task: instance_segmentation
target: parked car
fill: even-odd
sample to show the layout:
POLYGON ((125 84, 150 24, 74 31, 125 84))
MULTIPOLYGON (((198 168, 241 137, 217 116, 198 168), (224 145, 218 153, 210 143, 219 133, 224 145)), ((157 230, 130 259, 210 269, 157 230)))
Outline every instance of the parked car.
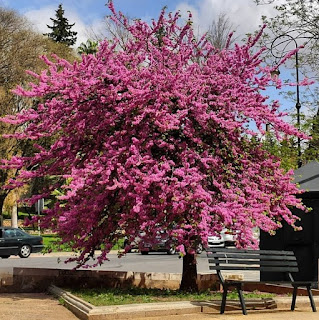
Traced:
POLYGON ((128 253, 134 252, 138 252, 139 250, 139 246, 141 242, 143 237, 145 236, 145 232, 140 231, 137 236, 136 235, 133 241, 131 241, 129 236, 127 235, 124 236, 124 240, 123 247, 124 248, 129 245, 130 245, 130 251, 129 249, 128 253))
POLYGON ((157 233, 155 241, 151 243, 151 242, 144 241, 143 239, 140 240, 139 247, 141 254, 144 255, 148 254, 150 252, 165 252, 170 255, 175 254, 176 250, 172 242, 172 240, 167 237, 167 233, 163 231, 157 233))
MULTIPOLYGON (((208 248, 213 247, 222 247, 235 246, 236 240, 236 232, 227 229, 223 229, 220 235, 213 236, 209 236, 208 239, 208 248)), ((259 241, 260 231, 258 227, 255 227, 252 229, 253 233, 253 237, 259 241)))
POLYGON ((18 228, 4 227, 0 227, 0 258, 8 258, 12 255, 18 255, 22 258, 28 258, 32 252, 33 253, 41 252, 44 247, 43 243, 43 239, 41 236, 37 236, 31 235, 24 231, 18 228))
MULTIPOLYGON (((167 233, 163 231, 162 231, 157 234, 155 242, 153 244, 152 242, 143 240, 143 235, 144 237, 145 233, 141 232, 139 236, 135 238, 133 242, 131 242, 130 247, 131 247, 128 253, 132 252, 133 250, 140 251, 142 255, 145 255, 149 253, 147 252, 165 252, 170 255, 176 253, 174 242, 172 239, 167 238, 167 233)), ((198 244, 196 251, 198 255, 199 254, 203 252, 203 248, 202 244, 198 244)), ((124 247, 129 244, 129 242, 128 237, 125 237, 124 242, 124 247)))
POLYGON ((208 248, 215 247, 222 247, 233 246, 235 245, 236 237, 235 233, 231 232, 230 230, 224 229, 223 229, 221 233, 218 235, 212 236, 208 236, 208 248))
MULTIPOLYGON (((136 237, 134 241, 131 244, 131 250, 139 250, 143 255, 149 252, 155 252, 157 251, 166 252, 169 254, 174 254, 176 251, 172 244, 172 241, 169 241, 166 237, 166 233, 162 232, 158 234, 156 244, 147 243, 147 242, 144 243, 142 239, 144 233, 141 233, 140 237, 136 237)), ((228 247, 235 246, 236 240, 236 232, 229 230, 225 228, 219 235, 211 236, 208 237, 208 248, 217 247, 228 247)), ((259 240, 259 228, 255 227, 253 230, 253 235, 255 239, 259 240)), ((203 248, 202 244, 199 244, 196 250, 197 254, 199 254, 206 248, 203 248)), ((128 238, 125 238, 124 246, 129 244, 128 238)))

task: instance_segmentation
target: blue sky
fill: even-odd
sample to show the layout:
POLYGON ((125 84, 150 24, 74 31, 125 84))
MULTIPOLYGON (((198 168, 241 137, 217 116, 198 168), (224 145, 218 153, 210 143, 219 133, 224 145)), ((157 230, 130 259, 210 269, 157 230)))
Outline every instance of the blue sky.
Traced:
MULTIPOLYGON (((108 11, 105 5, 106 0, 78 0, 80 1, 72 0, 63 0, 65 1, 57 0, 14 0, 16 1, 8 0, 2 0, 1 3, 10 8, 17 10, 23 14, 36 10, 43 9, 47 7, 53 8, 57 8, 60 3, 62 3, 67 15, 67 12, 76 12, 84 22, 88 24, 95 20, 104 18, 102 17, 108 13, 108 11)), ((158 0, 154 1, 150 0, 115 0, 115 4, 118 9, 131 16, 156 16, 163 6, 170 2, 172 7, 173 8, 178 1, 164 0, 158 0)))
MULTIPOLYGON (((199 33, 205 33, 214 19, 221 13, 225 13, 233 25, 236 31, 235 35, 241 40, 246 33, 251 33, 258 29, 260 24, 262 15, 273 16, 275 12, 271 6, 256 6, 253 0, 113 0, 116 10, 120 10, 125 14, 132 18, 139 18, 149 21, 153 18, 157 18, 162 8, 167 5, 169 11, 175 11, 180 10, 182 16, 187 17, 187 11, 189 10, 193 13, 194 29, 199 33)), ((107 0, 0 0, 0 6, 16 10, 30 20, 35 28, 42 33, 48 32, 47 24, 51 25, 50 17, 54 17, 59 4, 62 3, 65 13, 65 17, 72 23, 76 23, 73 30, 78 32, 78 39, 76 46, 78 46, 92 36, 92 31, 98 34, 103 28, 103 18, 110 13, 105 4, 107 0)), ((277 90, 271 89, 267 92, 274 98, 279 98, 277 90)), ((286 102, 282 101, 284 109, 292 104, 292 101, 286 102)))
MULTIPOLYGON (((199 33, 205 32, 213 20, 217 17, 219 13, 226 13, 233 25, 239 37, 244 34, 254 32, 259 27, 261 15, 272 15, 273 11, 271 6, 256 6, 253 0, 114 0, 114 4, 117 9, 132 18, 139 18, 150 21, 153 18, 157 18, 161 10, 164 6, 168 6, 168 11, 173 11, 180 10, 182 14, 186 16, 188 10, 192 11, 194 22, 194 26, 199 33)), ((110 13, 105 5, 107 0, 0 0, 0 6, 13 9, 26 16, 33 24, 36 29, 43 33, 48 32, 46 25, 51 23, 50 17, 54 17, 55 11, 61 2, 65 11, 65 15, 68 19, 70 23, 75 23, 74 30, 78 32, 78 39, 77 46, 88 39, 90 30, 98 30, 103 28, 103 17, 110 13)))

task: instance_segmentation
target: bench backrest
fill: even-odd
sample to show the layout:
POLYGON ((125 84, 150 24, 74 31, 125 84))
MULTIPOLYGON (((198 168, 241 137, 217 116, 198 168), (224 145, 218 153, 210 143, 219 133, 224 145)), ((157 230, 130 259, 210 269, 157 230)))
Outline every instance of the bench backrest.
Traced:
POLYGON ((220 277, 220 271, 225 270, 240 270, 270 272, 282 272, 287 274, 290 279, 292 279, 291 273, 298 272, 298 266, 296 258, 292 251, 281 251, 259 250, 243 250, 234 248, 211 248, 207 250, 208 261, 210 270, 216 270, 220 277))

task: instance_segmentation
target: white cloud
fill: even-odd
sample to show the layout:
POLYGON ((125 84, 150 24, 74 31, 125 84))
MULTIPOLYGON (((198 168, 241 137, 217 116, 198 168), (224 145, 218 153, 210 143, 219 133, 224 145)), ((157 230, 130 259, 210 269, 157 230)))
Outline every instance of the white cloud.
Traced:
POLYGON ((187 16, 187 10, 191 11, 193 15, 194 27, 195 33, 197 29, 201 34, 206 32, 213 21, 217 18, 220 13, 225 13, 236 30, 235 36, 241 39, 245 34, 254 32, 259 29, 259 25, 261 24, 261 15, 274 16, 275 11, 271 5, 263 6, 258 6, 251 0, 202 0, 197 7, 188 4, 183 2, 178 5, 176 9, 181 11, 183 17, 187 16))
MULTIPOLYGON (((213 20, 221 13, 225 13, 236 30, 235 36, 240 39, 247 33, 252 33, 258 29, 261 22, 261 15, 274 16, 274 10, 271 5, 260 6, 256 6, 252 0, 200 0, 196 6, 182 1, 177 5, 176 9, 181 11, 183 18, 187 19, 188 15, 187 11, 191 11, 193 16, 194 26, 195 33, 200 35, 207 31, 213 20)), ((94 21, 87 24, 83 21, 88 21, 88 16, 81 17, 79 13, 88 3, 92 3, 92 0, 82 0, 86 3, 78 2, 76 6, 64 5, 65 16, 70 23, 75 23, 73 30, 77 32, 77 42, 75 46, 78 47, 82 42, 86 42, 93 30, 98 33, 103 26, 103 19, 97 19, 96 16, 94 21)), ((42 33, 46 33, 51 32, 47 25, 52 25, 50 18, 55 17, 56 4, 51 4, 38 9, 30 10, 23 13, 33 24, 36 29, 42 33)), ((0 0, 0 3, 8 1, 6 0, 0 0)))

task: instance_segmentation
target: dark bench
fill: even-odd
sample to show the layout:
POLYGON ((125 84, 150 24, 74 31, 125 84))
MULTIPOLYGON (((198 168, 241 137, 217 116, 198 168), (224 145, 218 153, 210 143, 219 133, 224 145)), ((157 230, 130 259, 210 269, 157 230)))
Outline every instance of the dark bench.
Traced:
POLYGON ((263 283, 282 284, 284 283, 293 285, 293 293, 291 306, 291 310, 294 310, 295 306, 298 287, 306 287, 313 312, 316 312, 316 308, 311 291, 311 287, 316 282, 308 281, 294 281, 292 273, 298 272, 298 266, 296 258, 292 251, 249 250, 244 250, 228 248, 211 248, 206 251, 210 270, 216 270, 220 282, 223 288, 222 302, 221 304, 220 313, 223 314, 225 310, 227 294, 229 287, 236 287, 241 305, 242 311, 245 316, 247 314, 245 302, 242 292, 243 285, 246 283, 261 283, 261 281, 250 281, 232 280, 224 279, 221 271, 229 271, 234 270, 251 271, 274 272, 285 273, 286 281, 266 281, 263 283))

